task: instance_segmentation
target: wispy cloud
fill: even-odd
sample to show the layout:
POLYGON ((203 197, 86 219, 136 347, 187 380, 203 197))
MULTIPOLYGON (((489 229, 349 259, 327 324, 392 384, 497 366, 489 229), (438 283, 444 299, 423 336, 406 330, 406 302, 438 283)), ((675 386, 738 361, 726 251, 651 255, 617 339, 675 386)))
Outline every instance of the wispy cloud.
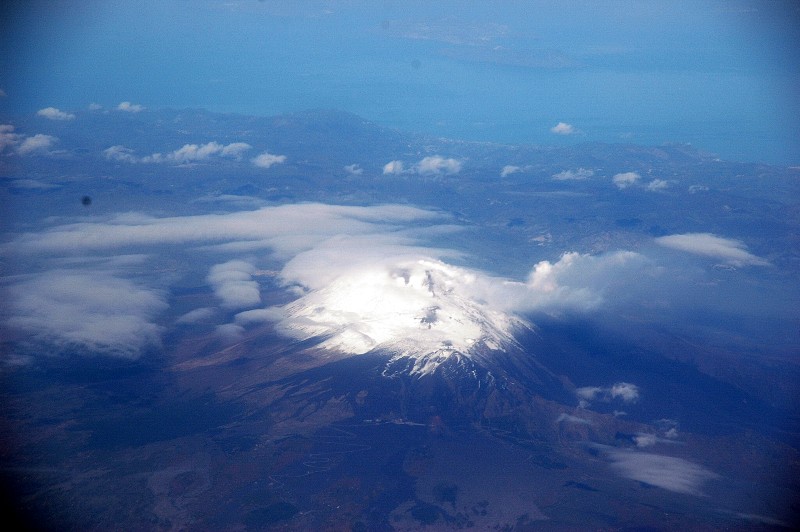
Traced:
POLYGON ((500 173, 500 177, 506 177, 513 174, 522 172, 522 168, 518 166, 512 165, 507 165, 502 168, 500 173))
POLYGON ((48 190, 53 189, 60 188, 59 185, 43 182, 39 180, 31 179, 15 179, 11 181, 11 186, 15 188, 23 189, 36 190, 48 190))
POLYGON ((556 180, 581 180, 590 178, 594 175, 594 171, 589 169, 579 168, 576 170, 565 170, 555 174, 551 177, 556 180))
POLYGON ((215 314, 214 309, 209 307, 202 307, 190 311, 179 317, 176 321, 177 324, 193 324, 211 319, 215 314))
POLYGON ((13 245, 16 250, 26 252, 75 254, 118 249, 128 246, 136 247, 166 244, 176 245, 243 244, 246 249, 271 249, 281 254, 294 254, 310 248, 336 234, 362 235, 367 234, 389 234, 398 230, 406 223, 442 221, 443 215, 434 211, 399 205, 387 205, 372 207, 354 207, 309 203, 264 208, 224 214, 212 214, 160 218, 139 214, 118 215, 101 222, 83 222, 58 226, 42 231, 22 235, 13 245))
POLYGON ((495 42, 497 38, 508 33, 508 28, 504 25, 493 23, 464 23, 453 20, 441 21, 426 21, 422 22, 393 20, 384 22, 382 28, 392 36, 415 40, 435 41, 455 45, 481 46, 495 42))
POLYGON ((348 174, 356 176, 364 174, 363 173, 363 169, 357 164, 352 164, 344 167, 344 169, 348 174))
POLYGON ((681 458, 642 452, 630 449, 623 449, 607 448, 605 452, 612 462, 612 466, 624 477, 674 492, 698 496, 703 495, 702 488, 705 483, 711 480, 719 478, 717 474, 699 465, 681 458))
POLYGON ((147 108, 139 104, 133 104, 128 101, 124 101, 119 103, 116 109, 120 111, 135 113, 141 112, 147 108))
POLYGON ((688 233, 663 236, 655 239, 656 243, 665 247, 693 254, 720 260, 735 266, 767 266, 769 262, 748 252, 744 243, 738 240, 723 238, 710 233, 688 233))
POLYGON ((564 422, 568 423, 577 424, 592 425, 591 421, 584 418, 564 413, 561 413, 557 419, 556 418, 556 423, 560 423, 564 422))
POLYGON ((76 119, 74 114, 62 111, 54 107, 47 107, 37 111, 37 115, 51 120, 66 121, 76 119))

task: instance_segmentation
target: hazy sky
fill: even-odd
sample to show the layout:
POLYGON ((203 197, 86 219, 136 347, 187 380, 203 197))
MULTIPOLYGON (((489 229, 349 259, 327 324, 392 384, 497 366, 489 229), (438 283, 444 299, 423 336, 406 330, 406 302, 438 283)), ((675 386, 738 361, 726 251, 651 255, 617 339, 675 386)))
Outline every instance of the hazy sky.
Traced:
POLYGON ((588 141, 649 143, 688 142, 726 158, 800 165, 800 11, 794 2, 736 1, 556 1, 476 2, 236 0, 138 1, 17 2, 4 8, 0 46, 0 113, 28 113, 50 106, 71 112, 94 103, 111 106, 125 100, 151 108, 201 107, 216 111, 273 114, 312 108, 341 108, 389 126, 439 135, 502 142, 566 143, 588 141), (550 130, 560 122, 571 125, 556 131, 550 130))

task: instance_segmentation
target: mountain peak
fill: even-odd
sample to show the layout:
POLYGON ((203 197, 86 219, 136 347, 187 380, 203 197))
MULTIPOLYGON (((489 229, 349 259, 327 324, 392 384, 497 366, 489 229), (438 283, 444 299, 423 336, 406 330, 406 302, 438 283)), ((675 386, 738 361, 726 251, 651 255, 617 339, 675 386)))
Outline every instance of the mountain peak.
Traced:
POLYGON ((503 351, 514 344, 513 331, 523 324, 521 320, 508 314, 488 309, 475 298, 477 280, 470 272, 430 258, 400 259, 399 260, 357 268, 319 289, 311 290, 283 309, 288 317, 281 323, 285 334, 301 338, 322 337, 321 347, 347 355, 359 355, 378 349, 390 350, 398 357, 409 357, 415 360, 412 373, 427 373, 454 354, 470 357, 486 351, 503 351))

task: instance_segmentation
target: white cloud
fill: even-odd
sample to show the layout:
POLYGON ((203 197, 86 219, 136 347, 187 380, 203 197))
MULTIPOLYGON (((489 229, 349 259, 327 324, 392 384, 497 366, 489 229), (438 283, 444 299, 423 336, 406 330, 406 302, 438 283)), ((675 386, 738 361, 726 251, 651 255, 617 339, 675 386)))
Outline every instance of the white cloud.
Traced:
POLYGON ((264 199, 253 196, 226 194, 208 194, 210 195, 203 196, 193 201, 200 203, 215 203, 213 202, 226 203, 242 209, 259 207, 264 205, 267 203, 264 199))
POLYGON ((116 145, 108 148, 103 151, 104 157, 109 160, 131 163, 138 162, 138 158, 133 154, 133 150, 120 145, 116 145))
POLYGON ((397 160, 393 160, 386 164, 383 168, 383 175, 398 175, 403 173, 404 169, 404 165, 402 161, 397 160))
POLYGON ((505 177, 512 174, 521 172, 522 168, 518 166, 511 165, 507 165, 502 168, 500 175, 500 177, 505 177))
POLYGON ((119 145, 112 146, 103 151, 105 158, 112 160, 129 163, 157 163, 183 165, 208 161, 222 156, 239 160, 244 152, 252 148, 248 143, 239 142, 223 145, 215 141, 203 144, 187 144, 167 154, 157 153, 142 157, 137 157, 132 149, 119 145))
POLYGON ((679 458, 662 455, 641 452, 629 449, 610 449, 605 451, 612 461, 612 466, 624 477, 674 492, 692 495, 702 495, 702 487, 707 481, 719 478, 717 474, 695 463, 679 458))
POLYGON ((589 420, 576 416, 563 413, 562 412, 556 420, 556 423, 560 423, 564 422, 576 424, 581 424, 590 425, 592 424, 589 420))
POLYGON ((362 175, 363 173, 363 169, 357 164, 352 164, 344 167, 344 170, 348 173, 355 176, 362 175))
POLYGON ((646 185, 646 190, 651 191, 658 191, 665 190, 670 185, 667 181, 659 179, 655 179, 646 185))
POLYGON ((36 233, 27 233, 13 244, 18 251, 46 253, 82 253, 105 250, 114 250, 128 246, 177 245, 242 244, 248 249, 265 249, 270 248, 282 256, 293 256, 301 251, 309 249, 337 234, 362 235, 384 235, 399 231, 405 223, 442 221, 443 217, 440 213, 402 205, 386 205, 371 207, 356 207, 310 203, 306 204, 285 205, 231 213, 158 218, 134 213, 122 214, 103 221, 77 223, 58 226, 36 233))
POLYGON ((709 186, 695 184, 688 187, 688 191, 690 194, 694 194, 700 192, 704 192, 709 190, 709 186))
POLYGON ((644 448, 649 447, 654 445, 658 442, 658 438, 652 434, 640 433, 633 438, 635 443, 638 448, 644 448))
POLYGON ((552 127, 550 130, 552 133, 560 135, 571 135, 575 134, 579 132, 575 127, 567 123, 563 122, 559 122, 559 123, 552 127))
POLYGON ((622 382, 612 385, 610 392, 611 397, 615 399, 618 398, 627 403, 636 402, 639 397, 639 390, 637 386, 629 383, 622 382))
POLYGON ((267 308, 253 309, 240 312, 235 315, 235 320, 236 324, 243 326, 268 322, 280 321, 286 317, 285 313, 281 309, 273 307, 274 308, 267 308))
POLYGON ((285 155, 277 155, 271 154, 267 152, 264 152, 251 159, 252 164, 259 168, 263 168, 267 169, 276 164, 280 164, 285 162, 287 158, 285 155))
POLYGON ((627 284, 629 277, 638 273, 648 262, 643 256, 633 252, 621 251, 599 255, 590 255, 573 252, 565 253, 557 262, 541 261, 534 266, 525 284, 525 290, 521 291, 513 283, 508 285, 510 291, 502 296, 512 307, 522 310, 558 311, 567 309, 590 310, 599 307, 604 301, 604 292, 616 285, 627 284))
POLYGON ((236 341, 240 339, 242 335, 245 331, 244 327, 232 323, 224 324, 217 326, 215 330, 216 334, 224 340, 229 341, 236 341))
POLYGON ((131 281, 100 272, 58 270, 39 274, 9 287, 10 303, 13 315, 5 321, 8 326, 28 332, 34 338, 63 350, 81 349, 90 353, 136 359, 144 348, 159 345, 160 328, 151 322, 152 318, 167 307, 163 297, 159 292, 136 285, 131 281))
POLYGON ((20 135, 14 132, 14 126, 10 124, 0 124, 0 154, 7 148, 15 147, 19 142, 20 135))
POLYGON ((207 278, 213 289, 215 294, 222 302, 223 307, 234 309, 253 307, 261 303, 260 289, 258 284, 252 277, 256 269, 251 263, 240 260, 233 260, 213 266, 207 278))
POLYGON ((42 134, 37 134, 33 136, 25 138, 17 148, 17 152, 21 155, 43 154, 47 154, 49 150, 58 140, 58 138, 53 136, 42 134))
POLYGON ((446 158, 437 155, 423 158, 415 167, 416 171, 421 175, 436 174, 455 174, 460 172, 462 167, 462 163, 456 159, 446 158))
POLYGON ((638 448, 644 448, 651 447, 657 444, 669 444, 673 445, 679 442, 674 441, 677 436, 677 430, 671 429, 665 433, 663 438, 651 433, 639 433, 632 438, 638 448))
POLYGON ((697 255, 713 258, 734 266, 766 266, 769 262, 748 252, 745 245, 741 241, 719 237, 709 233, 687 233, 685 234, 677 234, 660 237, 655 239, 656 243, 662 246, 697 255))
POLYGON ((597 401, 610 402, 614 400, 619 400, 628 404, 637 402, 640 396, 639 389, 636 385, 624 382, 619 382, 610 387, 584 387, 576 389, 576 394, 581 401, 581 407, 587 407, 591 401, 597 401))
POLYGON ((47 190, 52 189, 59 188, 59 185, 48 183, 33 179, 15 179, 11 181, 12 187, 16 188, 34 190, 47 190))
POLYGON ((88 105, 88 109, 91 111, 98 111, 103 109, 103 106, 99 104, 95 103, 91 103, 88 105))
POLYGON ((624 189, 635 184, 641 177, 638 173, 634 172, 627 172, 623 173, 618 173, 612 177, 612 182, 620 189, 624 189))
POLYGON ((137 104, 133 104, 128 101, 124 101, 119 104, 116 109, 120 111, 135 113, 142 112, 140 111, 146 110, 144 106, 137 104))
POLYGON ((38 110, 36 114, 39 116, 52 120, 57 120, 62 121, 71 120, 75 118, 74 114, 65 112, 58 109, 54 107, 49 107, 38 110))
POLYGON ((594 175, 594 171, 589 169, 579 168, 576 170, 565 170, 556 174, 552 175, 552 178, 556 180, 581 180, 589 178, 594 175))
POLYGON ((193 324, 199 322, 208 320, 213 317, 215 313, 214 309, 206 307, 202 307, 188 312, 179 317, 175 322, 179 324, 193 324))
POLYGON ((214 141, 204 144, 187 144, 176 150, 165 155, 158 153, 142 158, 140 162, 149 163, 161 163, 188 164, 205 161, 213 157, 221 156, 222 157, 240 158, 243 152, 252 148, 249 144, 239 142, 226 145, 214 141))

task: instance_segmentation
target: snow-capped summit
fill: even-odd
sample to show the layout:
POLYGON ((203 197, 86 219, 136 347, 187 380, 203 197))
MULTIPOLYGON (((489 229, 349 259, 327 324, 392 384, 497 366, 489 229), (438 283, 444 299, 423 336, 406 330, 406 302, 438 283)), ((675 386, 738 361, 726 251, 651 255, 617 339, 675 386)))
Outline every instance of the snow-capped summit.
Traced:
POLYGON ((311 290, 283 309, 287 317, 280 322, 283 334, 305 339, 315 337, 323 338, 320 347, 351 355, 363 354, 378 349, 390 351, 397 357, 408 357, 418 360, 413 373, 427 373, 437 366, 437 360, 444 360, 452 353, 477 356, 488 351, 504 351, 515 343, 513 331, 526 324, 515 316, 490 308, 480 300, 480 279, 478 274, 430 258, 405 259, 357 267, 338 277, 322 288, 311 290))

